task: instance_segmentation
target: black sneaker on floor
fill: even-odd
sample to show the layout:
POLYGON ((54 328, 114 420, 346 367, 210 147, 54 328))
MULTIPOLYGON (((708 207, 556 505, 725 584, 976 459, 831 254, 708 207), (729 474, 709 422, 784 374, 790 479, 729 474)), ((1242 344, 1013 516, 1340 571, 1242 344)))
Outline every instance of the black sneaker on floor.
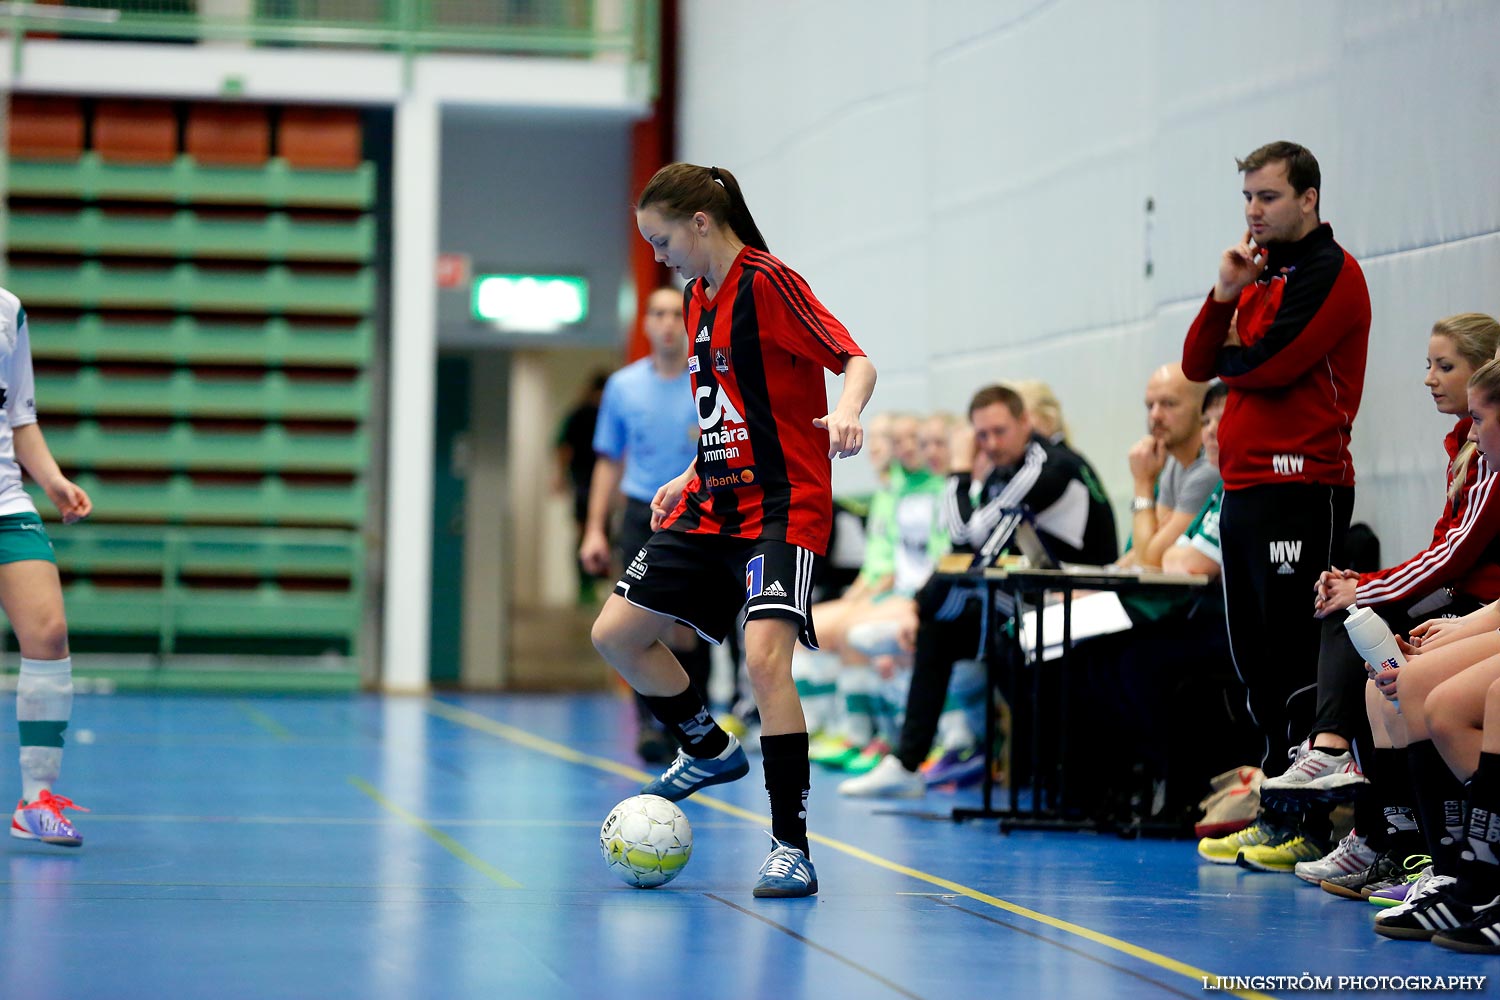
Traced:
POLYGON ((1474 917, 1456 929, 1441 931, 1432 937, 1432 942, 1442 947, 1461 952, 1485 954, 1500 954, 1500 896, 1488 903, 1474 907, 1474 917))
POLYGON ((1369 867, 1357 872, 1323 879, 1320 883, 1321 888, 1327 892, 1346 899, 1360 900, 1364 898, 1363 890, 1370 886, 1390 880, 1404 880, 1404 872, 1401 863, 1388 851, 1379 855, 1369 867))
POLYGON ((1376 918, 1374 928, 1377 934, 1396 939, 1429 940, 1437 933, 1456 929, 1474 918, 1474 908, 1454 895, 1451 888, 1453 881, 1451 877, 1433 876, 1426 885, 1416 885, 1404 903, 1383 912, 1376 918))

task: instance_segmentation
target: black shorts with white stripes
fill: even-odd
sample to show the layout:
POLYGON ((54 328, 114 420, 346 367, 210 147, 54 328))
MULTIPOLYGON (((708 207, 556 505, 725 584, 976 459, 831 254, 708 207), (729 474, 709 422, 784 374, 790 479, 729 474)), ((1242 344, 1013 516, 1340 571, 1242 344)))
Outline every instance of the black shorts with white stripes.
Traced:
POLYGON ((642 548, 626 555, 626 567, 614 591, 636 606, 674 618, 717 645, 725 638, 743 607, 747 621, 768 618, 785 618, 800 624, 799 639, 808 649, 818 649, 810 608, 811 591, 822 559, 809 550, 782 540, 756 540, 665 530, 656 532, 642 548))

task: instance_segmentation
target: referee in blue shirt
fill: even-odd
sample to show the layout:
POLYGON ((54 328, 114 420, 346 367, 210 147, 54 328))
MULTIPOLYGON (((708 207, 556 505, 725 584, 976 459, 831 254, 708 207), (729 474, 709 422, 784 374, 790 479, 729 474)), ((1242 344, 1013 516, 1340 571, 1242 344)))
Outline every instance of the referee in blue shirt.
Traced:
MULTIPOLYGON (((625 497, 617 547, 622 565, 643 548, 652 533, 650 503, 660 487, 694 462, 699 428, 687 364, 689 346, 684 326, 683 295, 667 286, 650 294, 643 328, 651 346, 651 354, 615 372, 606 382, 592 443, 596 456, 579 559, 585 569, 599 576, 609 572, 612 554, 606 527, 617 496, 625 497)), ((690 629, 679 627, 667 642, 706 701, 710 666, 710 647, 690 629)), ((638 754, 649 763, 665 763, 675 758, 676 746, 637 695, 639 724, 638 754)))

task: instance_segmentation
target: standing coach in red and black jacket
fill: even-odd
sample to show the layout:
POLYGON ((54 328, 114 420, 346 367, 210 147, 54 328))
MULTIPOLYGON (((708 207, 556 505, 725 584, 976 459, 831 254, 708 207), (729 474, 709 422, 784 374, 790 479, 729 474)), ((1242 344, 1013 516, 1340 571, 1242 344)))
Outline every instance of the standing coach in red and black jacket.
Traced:
POLYGON ((1362 393, 1371 316, 1368 288, 1358 262, 1334 241, 1331 227, 1320 220, 1321 180, 1317 159, 1305 147, 1285 141, 1264 145, 1239 162, 1248 228, 1243 240, 1222 253, 1217 282, 1186 335, 1182 367, 1189 378, 1201 382, 1218 376, 1230 389, 1219 432, 1225 494, 1221 518, 1224 587, 1231 648, 1256 724, 1267 740, 1262 767, 1269 778, 1286 768, 1284 749, 1298 739, 1314 709, 1320 624, 1309 612, 1308 599, 1323 569, 1341 562, 1354 499, 1354 470, 1348 443, 1362 393))

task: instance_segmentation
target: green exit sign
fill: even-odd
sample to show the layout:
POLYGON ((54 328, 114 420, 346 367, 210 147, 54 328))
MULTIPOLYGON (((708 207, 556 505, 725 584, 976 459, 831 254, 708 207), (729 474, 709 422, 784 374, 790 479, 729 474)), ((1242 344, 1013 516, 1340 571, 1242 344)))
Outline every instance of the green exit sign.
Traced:
POLYGON ((511 275, 489 274, 476 276, 472 285, 471 307, 474 318, 491 323, 506 332, 548 333, 583 322, 588 315, 588 281, 583 277, 551 275, 511 275))

